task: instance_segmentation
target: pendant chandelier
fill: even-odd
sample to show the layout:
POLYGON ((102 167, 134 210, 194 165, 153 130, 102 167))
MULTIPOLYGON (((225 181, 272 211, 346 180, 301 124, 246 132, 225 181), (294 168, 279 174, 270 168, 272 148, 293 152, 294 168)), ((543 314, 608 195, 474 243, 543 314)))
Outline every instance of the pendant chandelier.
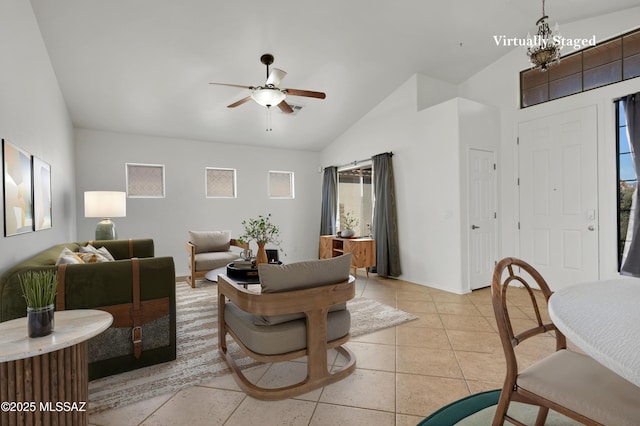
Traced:
POLYGON ((560 50, 563 48, 559 41, 560 36, 557 22, 552 32, 547 21, 548 17, 545 13, 545 0, 542 0, 542 17, 536 23, 538 30, 533 39, 528 35, 529 46, 527 50, 527 54, 534 69, 538 68, 542 71, 546 71, 548 67, 560 61, 560 50))

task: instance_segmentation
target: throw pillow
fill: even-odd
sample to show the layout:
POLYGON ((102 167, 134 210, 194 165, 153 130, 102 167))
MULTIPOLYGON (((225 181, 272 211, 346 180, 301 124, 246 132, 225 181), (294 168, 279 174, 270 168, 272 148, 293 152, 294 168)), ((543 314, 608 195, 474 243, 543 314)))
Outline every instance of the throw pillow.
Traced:
POLYGON ((98 263, 109 262, 110 260, 103 255, 97 252, 93 253, 87 252, 82 252, 78 253, 78 255, 84 262, 85 263, 98 263))
POLYGON ((328 259, 312 260, 280 265, 268 264, 259 264, 259 273, 262 293, 271 293, 303 289, 325 285, 335 284, 344 281, 348 279, 351 265, 351 253, 328 259))
MULTIPOLYGON (((336 284, 347 280, 349 276, 352 254, 346 254, 335 258, 298 262, 285 265, 263 264, 258 265, 262 293, 273 293, 304 289, 326 285, 336 284)), ((266 316, 260 315, 254 315, 254 325, 274 325, 279 324, 297 319, 304 318, 304 313, 293 313, 295 314, 275 315, 266 316)), ((330 312, 346 309, 346 304, 342 303, 330 307, 330 312)))
POLYGON ((65 247, 62 251, 58 258, 56 262, 56 266, 63 264, 81 264, 85 263, 81 257, 76 253, 70 250, 69 248, 65 247))
POLYGON ((210 252, 218 252, 230 250, 231 231, 189 231, 189 241, 195 245, 195 254, 210 252))
POLYGON ((111 253, 104 246, 97 249, 93 246, 90 243, 86 246, 78 248, 81 253, 91 253, 98 254, 105 258, 107 260, 101 260, 104 261, 113 261, 115 260, 111 253))

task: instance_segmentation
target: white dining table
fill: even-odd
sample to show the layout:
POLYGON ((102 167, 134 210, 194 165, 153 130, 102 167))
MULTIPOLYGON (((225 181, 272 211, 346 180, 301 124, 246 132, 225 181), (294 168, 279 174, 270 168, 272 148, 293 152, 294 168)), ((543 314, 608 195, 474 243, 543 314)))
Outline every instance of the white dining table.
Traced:
POLYGON ((550 297, 548 307, 550 318, 559 330, 580 349, 600 363, 637 386, 640 386, 640 278, 621 278, 576 284, 559 290, 550 297))

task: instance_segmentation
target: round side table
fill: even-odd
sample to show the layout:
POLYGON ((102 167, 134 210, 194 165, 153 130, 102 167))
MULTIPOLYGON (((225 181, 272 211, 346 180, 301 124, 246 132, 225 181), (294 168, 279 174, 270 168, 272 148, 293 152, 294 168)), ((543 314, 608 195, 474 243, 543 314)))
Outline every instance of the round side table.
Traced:
POLYGON ((109 313, 98 310, 70 310, 55 312, 54 332, 50 335, 36 338, 28 338, 26 317, 0 323, 0 402, 2 406, 0 413, 0 424, 74 424, 87 425, 89 416, 88 405, 88 367, 87 340, 101 333, 111 325, 113 318, 109 313))

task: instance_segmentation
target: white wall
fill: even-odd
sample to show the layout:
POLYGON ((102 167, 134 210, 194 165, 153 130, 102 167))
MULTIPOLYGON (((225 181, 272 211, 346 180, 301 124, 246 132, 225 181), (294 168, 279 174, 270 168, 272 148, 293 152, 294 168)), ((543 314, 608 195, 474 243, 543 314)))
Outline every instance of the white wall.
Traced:
POLYGON ((125 163, 165 164, 166 186, 166 197, 157 199, 127 198, 127 217, 115 219, 119 238, 154 238, 157 255, 174 256, 177 275, 187 275, 187 256, 184 246, 188 238, 188 230, 230 230, 235 238, 242 233, 241 220, 272 213, 272 222, 280 227, 285 257, 281 254, 281 260, 288 262, 318 257, 320 212, 319 179, 319 153, 313 152, 260 148, 228 144, 114 133, 81 129, 76 129, 78 239, 93 240, 97 219, 84 217, 83 192, 89 190, 126 190, 125 163), (209 199, 205 197, 205 167, 237 168, 237 199, 209 199), (295 200, 269 199, 267 193, 268 172, 270 171, 294 171, 295 187, 295 200))
POLYGON ((404 207, 398 202, 399 209, 406 210, 399 221, 407 231, 400 239, 403 272, 402 278, 413 282, 458 292, 462 284, 461 233, 460 225, 462 216, 460 190, 460 161, 458 100, 454 99, 421 111, 416 114, 419 130, 411 148, 405 153, 399 153, 398 157, 406 155, 411 156, 411 162, 406 166, 394 164, 394 171, 408 183, 403 189, 404 207), (410 255, 406 256, 406 248, 410 250, 410 255))
MULTIPOLYGON (((529 66, 523 48, 505 50, 505 56, 457 87, 457 94, 449 84, 428 77, 414 76, 353 126, 322 152, 322 165, 340 164, 386 151, 393 151, 399 214, 399 233, 403 279, 456 292, 468 292, 466 237, 466 155, 470 146, 498 150, 498 226, 499 230, 498 257, 518 255, 518 230, 517 158, 516 143, 518 123, 590 105, 596 105, 598 112, 598 163, 599 197, 600 277, 607 278, 617 276, 616 227, 616 162, 614 98, 640 91, 640 79, 634 79, 521 110, 519 106, 519 72, 529 66), (460 160, 458 165, 451 165, 452 157, 460 160), (456 194, 458 200, 452 199, 451 194, 456 194)), ((640 6, 622 12, 562 25, 562 35, 571 38, 588 38, 595 35, 598 42, 634 29, 640 21, 640 6)))
MULTIPOLYGON (((498 170, 503 166, 498 161, 500 125, 499 127, 499 113, 496 108, 463 98, 457 98, 458 105, 457 114, 459 118, 459 138, 460 148, 459 155, 461 212, 460 219, 461 276, 460 287, 450 289, 459 293, 466 293, 471 291, 470 280, 470 262, 471 244, 469 239, 471 223, 469 216, 469 202, 471 198, 468 176, 469 166, 469 148, 494 152, 498 170)), ((496 230, 496 242, 499 242, 501 217, 497 217, 496 230)), ((497 200, 501 199, 497 188, 497 200)))
MULTIPOLYGON (((0 136, 50 164, 52 173, 52 215, 53 225, 51 229, 8 237, 0 229, 0 272, 20 261, 54 244, 75 239, 75 193, 74 178, 73 133, 71 122, 30 4, 23 0, 3 0, 0 4, 0 88, 0 136)), ((1 196, 0 204, 4 212, 4 201, 1 196)), ((4 224, 4 214, 0 220, 4 224)))
POLYGON ((466 239, 466 195, 466 152, 469 146, 480 148, 497 145, 497 115, 495 110, 472 101, 458 98, 448 83, 442 83, 442 88, 436 89, 437 80, 415 75, 355 124, 322 152, 322 166, 339 165, 369 157, 382 152, 392 151, 398 210, 398 225, 402 274, 400 278, 413 282, 459 293, 468 291, 466 239), (445 101, 429 107, 424 97, 428 87, 437 93, 431 100, 445 101), (423 95, 423 102, 417 101, 423 95))
POLYGON ((455 85, 421 74, 416 75, 417 91, 417 110, 419 111, 457 97, 458 93, 458 89, 455 85))
MULTIPOLYGON (((517 176, 516 166, 517 162, 516 140, 519 123, 550 115, 591 105, 597 106, 598 124, 598 170, 593 172, 598 174, 599 207, 600 277, 604 279, 617 276, 616 194, 617 190, 616 171, 616 135, 613 99, 640 91, 640 78, 633 79, 524 109, 519 109, 519 72, 528 67, 526 55, 521 47, 509 52, 497 62, 475 75, 459 87, 460 96, 498 107, 501 121, 500 136, 500 182, 501 208, 499 213, 502 228, 501 257, 519 255, 519 244, 517 227, 518 215, 517 188, 515 184, 517 176)), ((598 42, 621 34, 636 28, 640 19, 640 6, 625 11, 561 26, 563 36, 570 38, 588 38, 595 34, 598 42)))

